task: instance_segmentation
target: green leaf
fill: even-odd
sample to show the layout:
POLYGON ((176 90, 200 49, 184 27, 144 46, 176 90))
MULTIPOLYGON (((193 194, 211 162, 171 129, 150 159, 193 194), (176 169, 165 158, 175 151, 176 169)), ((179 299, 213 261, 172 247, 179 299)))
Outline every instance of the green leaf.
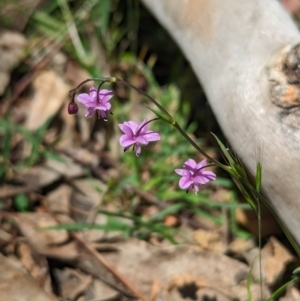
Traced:
POLYGON ((162 120, 163 120, 172 125, 176 124, 175 123, 175 120, 169 115, 167 115, 167 114, 163 112, 152 108, 145 104, 146 107, 153 112, 156 116, 162 120))
POLYGON ((228 161, 228 162, 231 167, 235 165, 236 164, 234 159, 232 157, 229 151, 228 150, 215 134, 212 133, 212 134, 215 138, 220 147, 222 152, 228 161))
POLYGON ((45 157, 52 160, 57 162, 64 163, 66 162, 61 156, 53 152, 47 150, 46 149, 43 153, 45 157))
POLYGON ((252 278, 251 272, 252 268, 251 266, 251 270, 248 272, 246 285, 247 293, 247 297, 248 301, 252 301, 251 285, 253 279, 252 278))
POLYGON ((95 13, 100 20, 101 24, 100 23, 101 32, 104 39, 106 34, 107 34, 109 19, 110 14, 111 0, 100 0, 102 1, 97 1, 97 5, 94 8, 92 12, 95 13))
POLYGON ((26 195, 24 194, 17 194, 14 199, 13 202, 15 207, 18 212, 25 212, 29 210, 30 206, 30 201, 26 195))
POLYGON ((289 286, 298 282, 299 282, 300 279, 297 277, 294 278, 280 287, 274 292, 272 294, 266 301, 269 301, 278 300, 278 297, 283 293, 284 293, 288 286, 289 286))
POLYGON ((31 17, 33 21, 35 21, 37 25, 42 25, 56 33, 64 28, 65 28, 65 23, 60 21, 57 19, 56 19, 49 14, 39 10, 36 10, 32 15, 31 17))
POLYGON ((177 212, 185 207, 185 204, 181 203, 176 203, 178 204, 173 204, 162 210, 158 213, 152 217, 151 218, 149 221, 150 222, 152 222, 163 219, 165 217, 172 214, 177 213, 177 212))
POLYGON ((300 272, 300 267, 297 267, 293 272, 292 274, 295 275, 295 274, 299 274, 300 272))
POLYGON ((100 224, 80 223, 64 224, 46 227, 42 227, 39 229, 44 230, 59 230, 76 231, 80 231, 86 229, 93 229, 107 231, 107 232, 112 231, 127 231, 131 229, 131 226, 125 223, 120 221, 116 222, 116 218, 115 221, 110 220, 107 224, 100 224))
POLYGON ((238 179, 234 178, 233 179, 233 180, 240 191, 243 195, 249 205, 254 209, 257 214, 258 210, 257 212, 258 209, 257 206, 253 200, 250 196, 248 192, 245 188, 240 182, 238 179))

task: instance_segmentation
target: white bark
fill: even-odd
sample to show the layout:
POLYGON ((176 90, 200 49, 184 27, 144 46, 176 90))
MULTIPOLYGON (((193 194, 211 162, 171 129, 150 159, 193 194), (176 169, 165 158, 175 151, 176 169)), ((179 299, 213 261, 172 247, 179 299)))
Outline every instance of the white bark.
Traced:
POLYGON ((272 205, 286 224, 296 239, 300 244, 300 153, 299 149, 300 135, 300 119, 295 118, 300 115, 300 111, 296 108, 288 109, 277 106, 271 100, 271 88, 276 84, 270 78, 278 80, 276 94, 279 99, 278 104, 282 98, 292 98, 291 103, 298 104, 298 85, 285 85, 285 79, 280 69, 273 68, 275 57, 281 57, 285 49, 289 49, 300 41, 300 35, 296 26, 289 15, 277 0, 143 0, 143 2, 175 39, 193 68, 203 87, 213 110, 230 144, 252 174, 255 175, 256 163, 261 160, 263 168, 263 191, 272 205), (289 88, 297 91, 288 93, 289 88))

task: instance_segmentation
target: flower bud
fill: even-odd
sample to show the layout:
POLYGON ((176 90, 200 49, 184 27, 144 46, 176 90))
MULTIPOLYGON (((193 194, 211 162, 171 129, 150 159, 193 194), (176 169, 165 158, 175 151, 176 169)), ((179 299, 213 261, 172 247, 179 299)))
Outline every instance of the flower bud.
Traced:
POLYGON ((72 114, 76 114, 78 111, 78 105, 74 102, 70 102, 68 105, 68 113, 72 115, 72 114))

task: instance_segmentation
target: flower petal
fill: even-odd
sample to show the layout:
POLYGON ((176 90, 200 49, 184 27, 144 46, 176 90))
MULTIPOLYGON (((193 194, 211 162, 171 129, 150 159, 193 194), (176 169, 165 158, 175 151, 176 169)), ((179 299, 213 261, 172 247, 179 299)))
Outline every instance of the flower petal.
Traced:
POLYGON ((202 177, 208 179, 210 180, 208 181, 212 181, 216 179, 216 174, 211 171, 203 171, 202 174, 203 174, 202 177))
POLYGON ((201 161, 197 164, 196 165, 195 169, 199 169, 204 167, 205 165, 206 167, 207 162, 206 164, 206 159, 205 159, 201 161))
POLYGON ((123 131, 122 127, 126 126, 126 127, 130 128, 133 134, 135 134, 137 132, 138 128, 138 124, 136 122, 132 121, 128 121, 124 122, 125 123, 119 125, 120 129, 123 131))
POLYGON ((139 136, 135 138, 136 141, 144 145, 147 145, 148 144, 148 140, 146 139, 144 138, 146 137, 140 136, 139 136))
POLYGON ((202 173, 199 172, 194 178, 195 183, 204 184, 205 184, 216 179, 216 175, 213 172, 209 171, 202 171, 202 173))
POLYGON ((190 176, 191 175, 190 171, 189 171, 185 169, 175 169, 175 172, 180 175, 183 176, 190 176))
MULTIPOLYGON (((96 88, 92 86, 91 88, 90 86, 89 93, 90 96, 96 103, 97 99, 97 90, 96 88)), ((100 95, 99 98, 100 100, 100 95)))
POLYGON ((100 117, 106 121, 107 116, 104 110, 99 110, 100 114, 99 112, 100 116, 99 119, 100 117))
POLYGON ((132 139, 128 138, 128 136, 126 135, 122 135, 119 140, 121 146, 123 147, 127 147, 132 145, 136 143, 136 141, 132 139))
POLYGON ((139 132, 144 133, 148 131, 148 124, 145 125, 146 121, 147 122, 146 118, 145 120, 138 124, 138 131, 141 131, 139 132))
POLYGON ((194 184, 193 187, 196 195, 198 195, 199 190, 200 190, 198 185, 196 184, 194 184))
POLYGON ((90 117, 94 114, 95 110, 93 107, 89 107, 88 109, 87 107, 87 111, 85 116, 88 117, 90 117))
POLYGON ((133 121, 129 121, 125 123, 131 128, 133 133, 136 134, 139 128, 139 124, 133 121))
POLYGON ((191 184, 192 186, 194 182, 188 177, 182 177, 179 182, 179 186, 180 188, 185 190, 190 188, 191 184))
POLYGON ((99 110, 100 111, 107 111, 107 108, 105 106, 101 105, 97 105, 96 107, 95 105, 95 109, 99 110))
POLYGON ((102 106, 105 107, 106 110, 110 110, 111 108, 111 104, 109 102, 103 103, 102 101, 102 106))
POLYGON ((120 124, 118 125, 122 132, 126 135, 131 138, 133 138, 134 134, 134 132, 133 132, 131 127, 124 123, 125 124, 120 124))
POLYGON ((79 102, 85 105, 88 103, 90 103, 94 104, 94 102, 92 98, 91 98, 89 94, 85 93, 82 93, 78 95, 77 98, 78 102, 79 102))
POLYGON ((149 131, 144 134, 143 135, 143 136, 148 142, 155 141, 161 140, 160 139, 160 135, 158 133, 150 131, 149 131))
POLYGON ((184 163, 183 167, 188 169, 191 170, 195 170, 197 166, 197 162, 196 164, 195 160, 191 159, 189 159, 184 163))
POLYGON ((93 86, 92 85, 89 89, 89 93, 97 92, 97 89, 93 86))
POLYGON ((101 100, 101 101, 103 104, 109 102, 110 99, 114 96, 114 92, 110 90, 104 89, 102 89, 99 93, 101 100))
POLYGON ((141 146, 138 142, 136 145, 136 156, 139 156, 141 152, 141 146))

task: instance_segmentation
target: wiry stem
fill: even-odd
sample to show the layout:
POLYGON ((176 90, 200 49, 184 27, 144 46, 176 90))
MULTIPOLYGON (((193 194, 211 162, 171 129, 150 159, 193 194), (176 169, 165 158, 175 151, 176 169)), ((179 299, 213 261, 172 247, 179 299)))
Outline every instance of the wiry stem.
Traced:
POLYGON ((199 152, 205 157, 219 167, 225 170, 228 170, 228 166, 225 165, 219 162, 211 157, 196 144, 193 139, 190 138, 186 133, 179 125, 175 120, 175 124, 173 125, 187 141, 199 152))
POLYGON ((173 119, 171 115, 153 98, 145 92, 142 90, 123 80, 118 78, 115 78, 116 82, 122 83, 123 84, 135 90, 136 91, 140 94, 145 96, 146 97, 156 106, 163 112, 172 119, 173 119))
POLYGON ((96 99, 98 105, 99 103, 99 94, 101 86, 105 83, 103 82, 102 82, 98 85, 96 99))
POLYGON ((113 82, 113 78, 114 79, 116 78, 108 77, 104 77, 100 78, 90 78, 85 80, 78 85, 74 88, 69 91, 69 93, 74 93, 72 92, 76 93, 79 88, 88 82, 93 81, 100 81, 102 82, 101 85, 106 82, 113 82))
POLYGON ((159 120, 161 118, 154 118, 146 122, 142 125, 142 128, 141 126, 135 135, 138 136, 143 128, 148 124, 156 120, 159 120))

